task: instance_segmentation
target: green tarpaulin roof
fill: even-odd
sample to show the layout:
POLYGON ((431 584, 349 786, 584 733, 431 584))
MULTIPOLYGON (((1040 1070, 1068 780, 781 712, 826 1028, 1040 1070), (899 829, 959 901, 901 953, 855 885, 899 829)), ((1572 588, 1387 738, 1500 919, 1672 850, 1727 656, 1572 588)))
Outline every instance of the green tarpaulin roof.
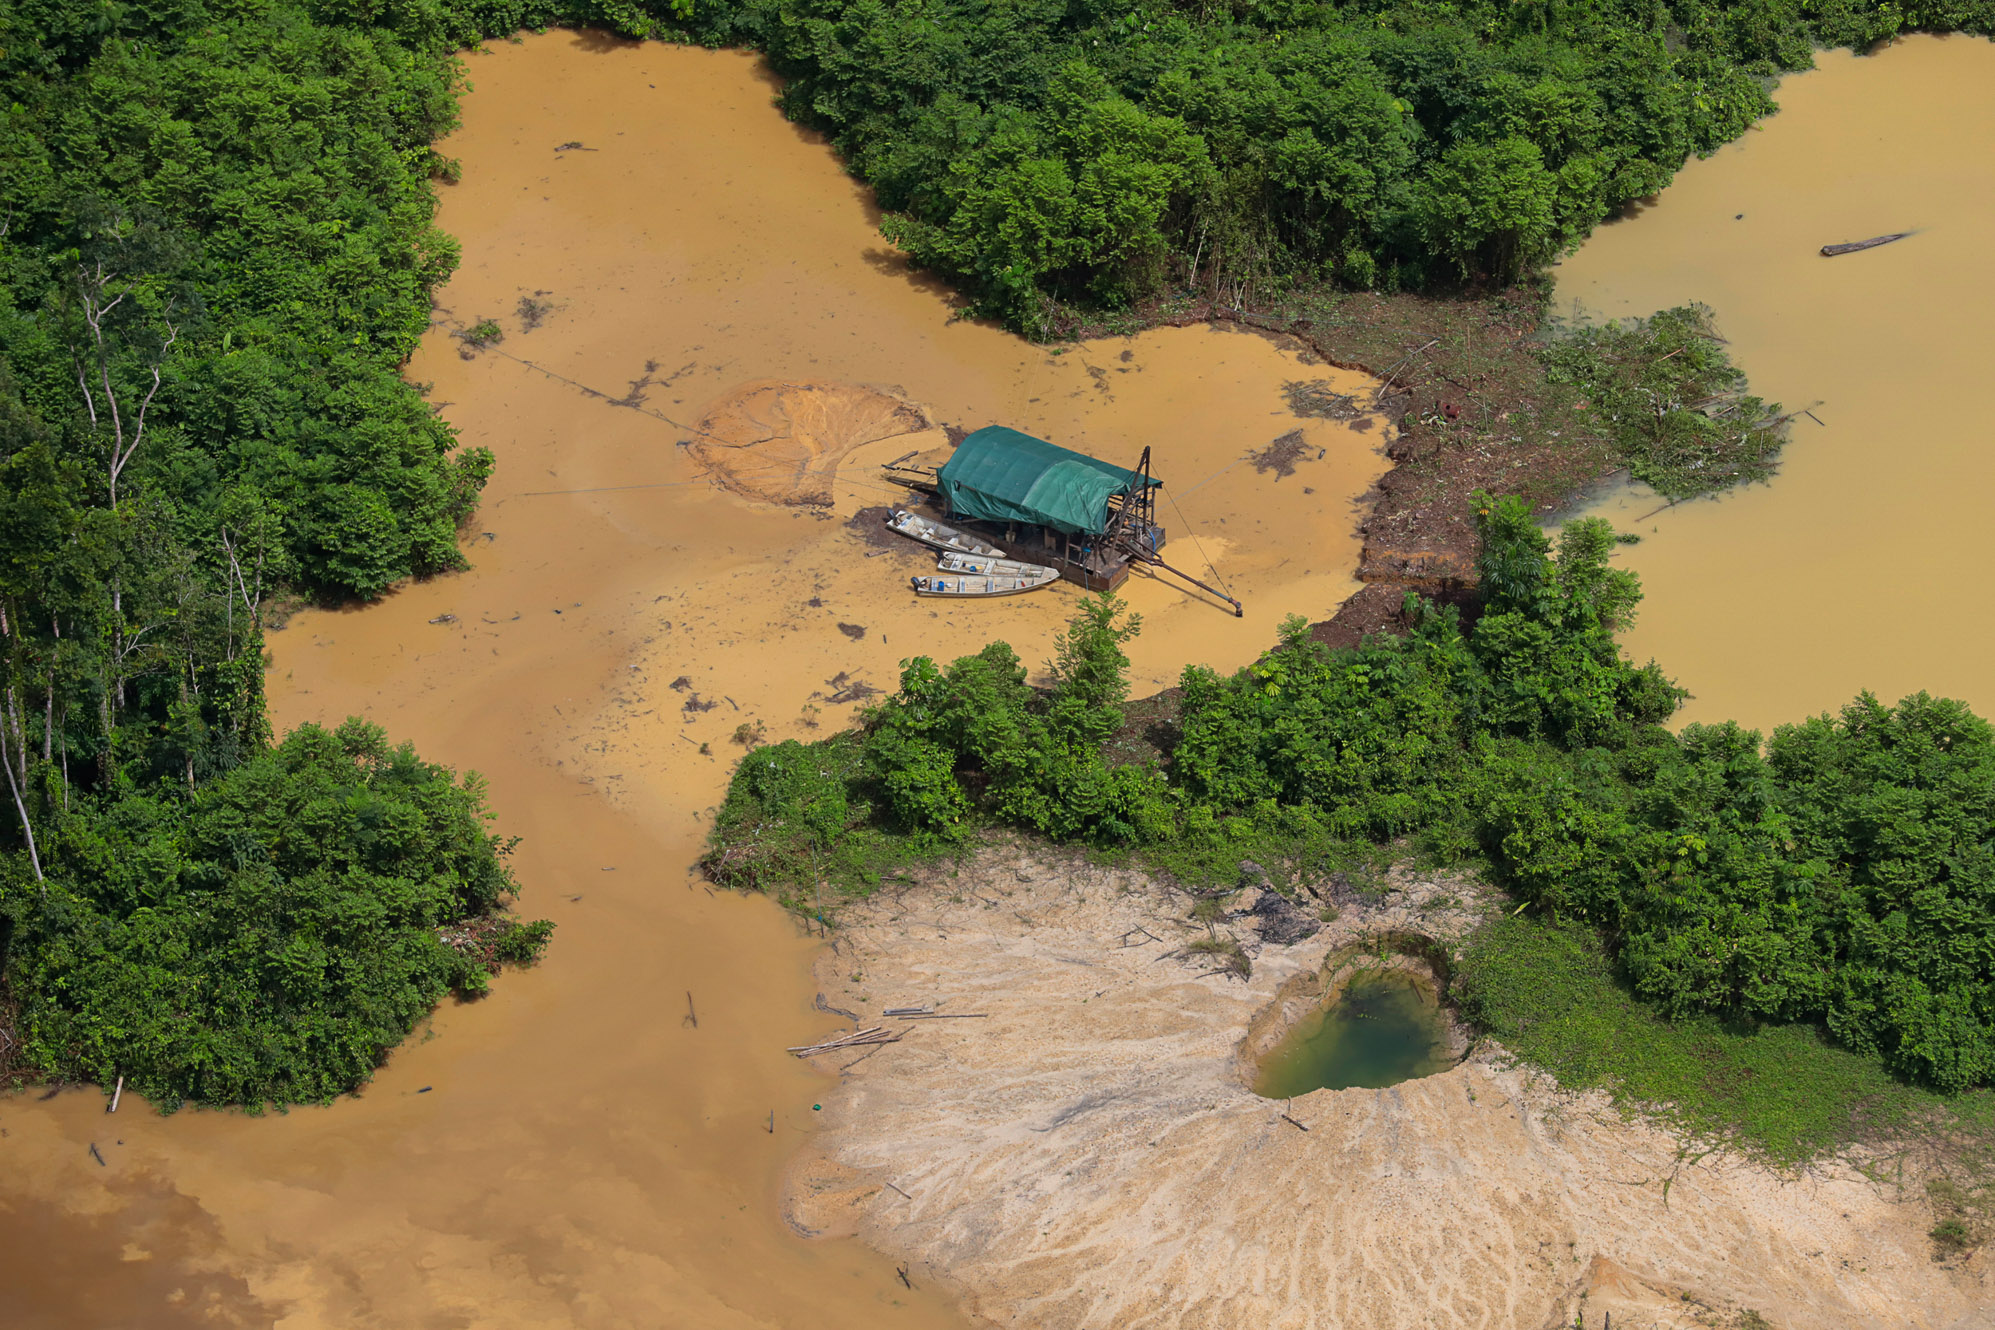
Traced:
POLYGON ((1102 534, 1106 528, 1108 497, 1130 489, 1135 473, 1002 426, 989 426, 967 435, 939 471, 941 493, 951 514, 975 519, 1040 524, 1073 534, 1102 534))

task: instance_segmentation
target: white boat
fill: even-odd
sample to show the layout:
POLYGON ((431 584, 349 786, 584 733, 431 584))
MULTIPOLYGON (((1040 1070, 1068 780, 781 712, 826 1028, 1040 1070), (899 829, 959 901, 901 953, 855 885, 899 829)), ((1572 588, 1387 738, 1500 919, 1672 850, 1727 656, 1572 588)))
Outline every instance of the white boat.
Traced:
POLYGON ((1010 576, 1030 576, 1042 571, 1044 566, 1018 560, 1005 559, 975 554, 950 552, 943 555, 936 566, 939 572, 959 574, 991 573, 1010 576))
POLYGON ((1040 589, 1059 579, 1057 571, 1050 568, 1025 565, 1030 570, 1027 574, 967 573, 950 575, 916 576, 910 579, 914 590, 919 595, 975 598, 1011 595, 1040 589))
POLYGON ((1004 558, 1004 551, 961 531, 906 510, 896 509, 887 520, 887 528, 948 553, 960 553, 999 559, 1004 558))

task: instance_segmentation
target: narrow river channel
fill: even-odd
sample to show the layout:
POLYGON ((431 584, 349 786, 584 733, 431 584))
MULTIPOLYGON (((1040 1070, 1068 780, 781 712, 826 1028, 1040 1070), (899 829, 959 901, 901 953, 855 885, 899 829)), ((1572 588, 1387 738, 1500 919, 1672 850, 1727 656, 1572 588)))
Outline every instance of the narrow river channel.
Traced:
POLYGON ((1602 318, 1640 315, 1693 299, 1709 305, 1756 393, 1819 418, 1800 417, 1773 484, 1661 512, 1649 493, 1618 494, 1601 510, 1644 538, 1622 558, 1643 577, 1647 597, 1626 645, 1637 658, 1653 657, 1695 693, 1685 720, 1737 720, 1761 729, 1839 707, 1867 688, 1889 702, 1918 690, 1965 699, 1984 715, 1995 714, 1995 595, 1987 576, 1995 436, 1985 389, 1995 357, 1995 243, 1995 41, 1918 36, 1863 58, 1842 51, 1818 55, 1819 69, 1782 82, 1779 114, 1710 159, 1689 164, 1656 203, 1602 229, 1557 271, 1559 302, 1602 318), (1913 230, 1911 238, 1859 254, 1824 259, 1821 245, 1913 230))

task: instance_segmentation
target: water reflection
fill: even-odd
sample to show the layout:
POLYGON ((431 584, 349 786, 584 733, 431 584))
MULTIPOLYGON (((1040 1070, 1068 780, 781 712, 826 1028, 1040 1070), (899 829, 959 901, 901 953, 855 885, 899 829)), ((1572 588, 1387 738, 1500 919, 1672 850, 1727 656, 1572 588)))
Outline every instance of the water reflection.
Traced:
POLYGON ((1267 1098, 1291 1098, 1318 1089, 1379 1088, 1439 1072, 1449 1065, 1445 1020, 1432 983, 1402 970, 1366 973, 1354 978, 1336 1000, 1300 1022, 1263 1060, 1255 1091, 1267 1098))

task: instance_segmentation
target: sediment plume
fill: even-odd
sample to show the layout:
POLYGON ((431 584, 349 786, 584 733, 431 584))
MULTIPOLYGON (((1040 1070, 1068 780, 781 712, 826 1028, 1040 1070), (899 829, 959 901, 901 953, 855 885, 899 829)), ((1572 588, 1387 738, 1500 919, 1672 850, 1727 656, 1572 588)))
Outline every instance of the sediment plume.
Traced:
POLYGON ((700 417, 689 450, 708 475, 725 488, 744 497, 778 504, 831 507, 838 464, 856 448, 891 440, 906 440, 908 452, 941 443, 941 436, 920 406, 888 391, 837 382, 771 380, 743 385, 712 403, 700 417))

